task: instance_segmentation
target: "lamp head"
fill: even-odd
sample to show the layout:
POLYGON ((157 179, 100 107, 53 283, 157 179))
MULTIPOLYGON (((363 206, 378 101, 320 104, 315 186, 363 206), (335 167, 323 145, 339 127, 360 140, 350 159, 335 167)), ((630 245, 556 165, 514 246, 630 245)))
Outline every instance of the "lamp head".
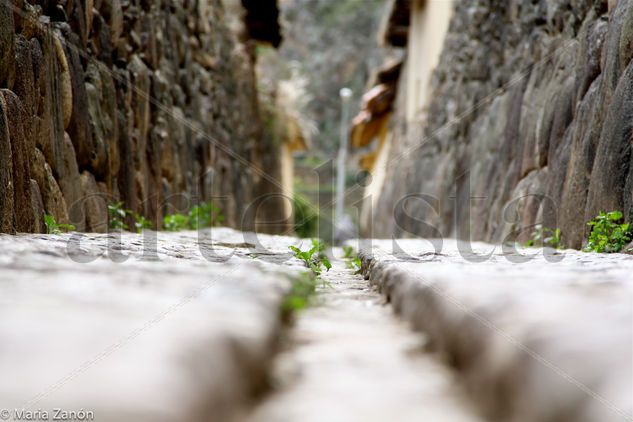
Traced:
POLYGON ((352 90, 346 87, 345 87, 340 90, 340 97, 345 100, 349 99, 352 95, 352 90))

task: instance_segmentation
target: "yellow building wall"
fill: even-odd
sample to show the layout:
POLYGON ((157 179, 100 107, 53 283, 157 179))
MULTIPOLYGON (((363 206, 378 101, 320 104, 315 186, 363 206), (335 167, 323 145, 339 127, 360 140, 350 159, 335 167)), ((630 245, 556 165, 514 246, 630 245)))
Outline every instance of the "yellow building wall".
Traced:
MULTIPOLYGON (((398 92, 399 96, 404 94, 405 98, 396 98, 395 120, 401 114, 406 118, 408 127, 417 127, 417 132, 422 133, 425 119, 425 109, 430 99, 430 86, 432 73, 439 61, 445 37, 448 30, 454 7, 454 0, 413 0, 412 5, 408 39, 407 57, 401 78, 405 78, 406 87, 398 92), (406 108, 402 112, 397 107, 406 108)), ((371 170, 372 181, 364 190, 365 199, 361 210, 360 223, 363 234, 367 234, 366 230, 371 224, 371 210, 375 210, 384 184, 391 143, 405 141, 395 137, 393 133, 383 134, 385 142, 380 142, 374 164, 371 170)))
POLYGON ((392 134, 387 134, 385 141, 380 144, 379 149, 376 153, 377 155, 373 168, 370 172, 372 176, 372 181, 365 189, 363 203, 361 209, 359 221, 361 229, 361 235, 371 235, 364 230, 372 225, 372 214, 378 202, 379 195, 385 180, 389 154, 389 150, 392 134))
POLYGON ((412 3, 407 52, 408 56, 407 75, 407 122, 424 120, 425 107, 429 101, 429 89, 432 72, 438 63, 454 7, 454 0, 413 0, 412 3))

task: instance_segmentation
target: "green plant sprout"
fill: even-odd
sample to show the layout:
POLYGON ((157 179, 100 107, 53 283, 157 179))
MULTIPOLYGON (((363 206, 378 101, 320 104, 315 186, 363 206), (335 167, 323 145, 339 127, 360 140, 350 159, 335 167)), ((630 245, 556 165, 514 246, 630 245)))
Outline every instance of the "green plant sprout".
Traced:
POLYGON ((211 202, 204 202, 193 207, 190 212, 186 215, 178 213, 166 215, 163 220, 163 229, 169 231, 178 231, 190 229, 195 230, 208 227, 218 226, 224 221, 224 217, 220 209, 211 202))
POLYGON ((55 220, 54 216, 45 213, 44 217, 44 221, 46 228, 48 234, 60 234, 63 232, 73 231, 76 230, 76 226, 69 224, 58 224, 55 220))
POLYGON ((135 222, 134 225, 136 229, 137 233, 141 233, 143 230, 147 229, 151 229, 152 227, 151 221, 145 218, 145 217, 138 213, 134 212, 131 213, 133 217, 135 222))
POLYGON ((561 234, 560 229, 550 229, 539 224, 536 225, 531 237, 531 238, 523 245, 527 247, 540 246, 550 247, 555 249, 559 249, 563 248, 561 241, 561 234))
POLYGON ((128 230, 129 228, 125 222, 128 212, 123 206, 123 202, 121 201, 108 205, 108 209, 109 221, 110 228, 120 230, 128 230))
POLYGON ((281 305, 282 314, 286 320, 293 312, 294 312, 304 309, 310 304, 312 297, 316 294, 317 282, 317 278, 313 272, 306 271, 291 279, 291 287, 289 291, 285 296, 281 305))
POLYGON ((360 257, 356 256, 355 258, 351 259, 347 262, 347 268, 353 270, 354 270, 354 274, 360 274, 362 266, 361 260, 360 257))
POLYGON ((224 217, 222 214, 220 209, 211 202, 205 202, 193 207, 189 213, 189 226, 195 230, 202 228, 211 227, 219 225, 224 221, 224 217))
POLYGON ((167 231, 180 231, 185 230, 189 228, 189 217, 185 215, 181 214, 171 214, 165 216, 163 220, 163 229, 167 231))
POLYGON ((361 260, 359 256, 354 251, 353 247, 345 244, 342 248, 344 254, 342 258, 346 260, 346 269, 354 270, 354 274, 359 274, 361 271, 361 260))
POLYGON ((328 272, 332 266, 324 251, 326 246, 322 242, 316 239, 313 239, 311 248, 305 251, 303 251, 294 246, 289 246, 289 250, 293 251, 295 257, 303 261, 307 267, 311 269, 316 276, 320 276, 323 267, 325 267, 328 272))
POLYGON ((632 241, 633 235, 630 224, 622 222, 623 215, 621 211, 601 212, 597 216, 586 224, 591 228, 587 244, 583 250, 586 252, 611 253, 620 252, 626 244, 632 241))

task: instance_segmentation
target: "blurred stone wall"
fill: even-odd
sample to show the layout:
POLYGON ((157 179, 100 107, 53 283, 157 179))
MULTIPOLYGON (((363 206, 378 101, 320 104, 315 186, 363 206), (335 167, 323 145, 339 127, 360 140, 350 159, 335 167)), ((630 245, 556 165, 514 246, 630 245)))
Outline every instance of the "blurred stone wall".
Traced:
POLYGON ((238 41, 228 26, 221 0, 0 0, 0 232, 42 232, 44 212, 54 215, 58 223, 73 223, 79 230, 104 231, 107 223, 107 205, 117 201, 157 223, 165 213, 186 212, 196 201, 214 198, 229 225, 236 226, 259 181, 257 166, 266 151, 257 147, 260 123, 254 77, 252 47, 238 41))
POLYGON ((586 222, 602 210, 622 210, 629 222, 633 216, 633 135, 633 2, 624 0, 564 0, 548 1, 514 0, 475 0, 457 2, 441 59, 432 79, 432 97, 424 122, 406 123, 402 103, 408 89, 402 78, 395 118, 392 127, 394 135, 387 167, 387 177, 378 206, 374 211, 374 236, 438 235, 499 241, 517 237, 523 240, 532 232, 534 223, 560 228, 565 246, 579 247, 586 233, 586 222), (407 194, 427 194, 407 200, 406 207, 393 208, 407 194))

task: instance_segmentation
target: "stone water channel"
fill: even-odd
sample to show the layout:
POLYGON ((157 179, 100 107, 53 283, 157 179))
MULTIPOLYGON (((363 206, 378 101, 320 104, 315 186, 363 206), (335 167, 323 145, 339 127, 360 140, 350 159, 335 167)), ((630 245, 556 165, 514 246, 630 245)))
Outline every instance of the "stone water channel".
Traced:
POLYGON ((322 276, 328 284, 321 289, 317 305, 301 313, 288 335, 287 348, 276 359, 273 374, 274 390, 255 411, 249 422, 262 422, 325 421, 334 422, 431 421, 472 422, 481 420, 460 389, 454 373, 433 354, 425 351, 426 337, 410 330, 407 324, 396 318, 379 293, 373 290, 363 278, 337 260, 332 270, 322 276))
POLYGON ((207 232, 120 234, 0 236, 0 413, 4 421, 47 412, 50 421, 55 409, 91 412, 98 421, 240 421, 251 422, 314 421, 631 421, 633 322, 633 257, 622 255, 595 255, 569 251, 557 252, 560 262, 550 262, 541 254, 525 262, 512 262, 532 251, 509 251, 479 243, 468 254, 454 242, 446 242, 438 252, 426 241, 401 241, 395 254, 391 242, 373 241, 360 248, 364 274, 356 274, 337 258, 313 306, 297 314, 290 325, 284 323, 279 309, 293 277, 306 269, 288 253, 288 246, 302 243, 297 238, 260 235, 256 238, 223 227, 207 232), (493 250, 485 262, 474 259, 493 250))

